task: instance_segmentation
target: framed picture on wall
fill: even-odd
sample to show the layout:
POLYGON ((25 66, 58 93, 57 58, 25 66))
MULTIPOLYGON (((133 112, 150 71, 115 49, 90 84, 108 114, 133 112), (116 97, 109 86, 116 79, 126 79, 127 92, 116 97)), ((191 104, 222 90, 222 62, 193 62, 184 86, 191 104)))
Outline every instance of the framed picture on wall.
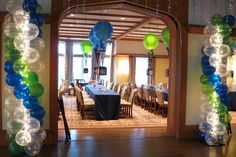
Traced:
POLYGON ((165 77, 169 77, 169 68, 168 68, 166 69, 165 70, 165 77))
POLYGON ((84 68, 83 71, 83 73, 88 73, 88 68, 84 68))
POLYGON ((154 73, 153 69, 147 69, 147 75, 150 76, 154 75, 154 73))

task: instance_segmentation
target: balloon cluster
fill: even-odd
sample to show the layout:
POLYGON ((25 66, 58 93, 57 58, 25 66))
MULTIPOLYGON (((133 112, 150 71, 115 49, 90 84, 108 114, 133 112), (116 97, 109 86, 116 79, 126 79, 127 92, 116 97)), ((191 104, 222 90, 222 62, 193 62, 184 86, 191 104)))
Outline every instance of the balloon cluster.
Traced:
POLYGON ((100 21, 95 24, 95 25, 91 30, 89 34, 89 39, 90 41, 93 45, 93 50, 95 54, 97 62, 98 65, 100 55, 101 51, 103 53, 105 53, 106 49, 107 40, 111 37, 113 32, 113 28, 111 24, 112 23, 110 23, 106 21, 100 21))
POLYGON ((9 152, 13 155, 19 155, 25 152, 30 156, 34 156, 38 154, 46 137, 46 133, 43 127, 43 119, 45 115, 45 111, 38 99, 44 94, 44 87, 39 82, 39 75, 35 72, 40 72, 44 67, 44 65, 38 61, 40 57, 40 51, 42 51, 45 45, 44 40, 41 38, 42 34, 40 27, 45 23, 44 17, 39 13, 38 13, 41 8, 37 1, 38 0, 26 0, 22 1, 16 0, 8 1, 7 8, 9 12, 4 19, 4 32, 6 36, 4 40, 5 52, 5 60, 4 69, 6 73, 5 81, 8 86, 8 95, 5 99, 4 117, 7 119, 6 129, 7 128, 6 136, 9 142, 9 152))
POLYGON ((228 112, 227 106, 229 106, 231 101, 228 92, 228 88, 226 84, 226 78, 230 76, 227 70, 227 58, 230 54, 232 43, 231 32, 232 34, 232 28, 231 28, 235 21, 235 18, 231 15, 227 15, 223 17, 219 14, 212 16, 211 20, 211 24, 206 25, 204 29, 204 34, 208 37, 205 42, 202 50, 204 54, 201 59, 202 73, 200 80, 202 84, 201 90, 203 94, 202 98, 204 102, 201 106, 201 121, 199 125, 199 138, 205 141, 208 145, 212 145, 225 144, 229 135, 227 131, 231 120, 231 116, 228 112))
POLYGON ((169 48, 170 44, 170 32, 168 28, 169 27, 165 27, 162 31, 162 39, 164 43, 165 43, 167 48, 169 48))
POLYGON ((83 54, 83 57, 85 61, 85 66, 87 66, 87 59, 89 55, 90 55, 93 48, 93 46, 90 41, 83 41, 80 43, 80 47, 83 54))

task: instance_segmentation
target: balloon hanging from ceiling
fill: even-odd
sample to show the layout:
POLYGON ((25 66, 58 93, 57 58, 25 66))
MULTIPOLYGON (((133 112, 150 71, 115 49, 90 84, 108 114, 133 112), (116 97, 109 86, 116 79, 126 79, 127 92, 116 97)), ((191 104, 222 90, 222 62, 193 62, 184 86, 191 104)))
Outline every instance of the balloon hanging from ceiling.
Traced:
POLYGON ((30 156, 35 156, 40 152, 43 142, 46 137, 46 133, 43 126, 45 111, 40 102, 39 99, 44 93, 44 87, 39 81, 39 76, 34 70, 40 67, 33 68, 40 58, 40 51, 42 51, 45 45, 44 40, 41 38, 42 32, 40 28, 45 22, 44 16, 39 13, 41 7, 37 1, 38 0, 12 0, 14 1, 9 1, 6 7, 9 12, 4 19, 4 31, 5 35, 4 44, 5 49, 4 54, 5 60, 4 69, 6 73, 6 77, 5 80, 7 85, 14 88, 5 99, 4 114, 7 121, 7 129, 6 136, 9 143, 9 150, 10 154, 16 156, 25 153, 30 156))

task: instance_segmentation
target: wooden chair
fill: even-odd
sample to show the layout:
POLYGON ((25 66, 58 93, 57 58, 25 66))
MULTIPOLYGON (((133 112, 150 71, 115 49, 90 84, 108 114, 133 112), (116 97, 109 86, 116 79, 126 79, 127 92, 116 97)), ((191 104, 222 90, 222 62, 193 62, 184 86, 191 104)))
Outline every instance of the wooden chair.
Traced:
POLYGON ((117 89, 116 93, 121 94, 121 90, 123 86, 124 85, 119 84, 117 88, 117 89))
POLYGON ((117 91, 119 84, 119 83, 115 84, 114 84, 112 88, 112 91, 117 92, 117 91))
POLYGON ((81 105, 81 115, 82 119, 85 119, 85 116, 92 116, 93 114, 93 112, 95 104, 94 100, 90 98, 86 99, 83 98, 82 91, 79 91, 78 94, 78 100, 81 105))
POLYGON ((150 98, 150 111, 154 113, 155 115, 157 112, 157 110, 159 106, 157 103, 158 99, 157 101, 157 96, 155 87, 154 86, 150 86, 149 92, 150 98))
MULTIPOLYGON (((131 100, 131 102, 127 101, 123 100, 125 101, 121 101, 120 108, 120 115, 123 116, 127 116, 132 118, 133 116, 133 109, 134 97, 135 97, 137 93, 137 89, 133 89, 130 94, 130 96, 128 100, 131 100)), ((125 90, 128 91, 128 89, 125 90)))
POLYGON ((168 101, 166 101, 164 100, 164 96, 162 92, 157 90, 156 93, 157 91, 158 102, 159 108, 162 116, 166 117, 167 116, 168 108, 168 101))
POLYGON ((84 91, 83 91, 77 86, 73 87, 75 88, 75 92, 77 105, 77 111, 80 111, 82 106, 81 102, 79 100, 79 95, 81 91, 83 98, 84 102, 90 102, 94 100, 92 99, 91 99, 89 95, 84 91))
POLYGON ((137 100, 136 98, 137 101, 135 103, 143 108, 146 108, 145 103, 146 105, 145 100, 143 86, 143 84, 142 86, 137 88, 137 100))
POLYGON ((148 109, 146 110, 151 111, 151 96, 148 94, 150 93, 149 90, 151 89, 147 88, 143 88, 145 101, 145 109, 148 109))

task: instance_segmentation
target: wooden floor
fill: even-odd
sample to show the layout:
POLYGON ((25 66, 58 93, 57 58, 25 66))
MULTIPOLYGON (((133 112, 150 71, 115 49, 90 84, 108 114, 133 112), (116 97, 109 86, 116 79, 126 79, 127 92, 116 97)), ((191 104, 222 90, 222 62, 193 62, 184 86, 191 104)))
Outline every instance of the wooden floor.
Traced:
MULTIPOLYGON (((149 128, 144 129, 106 129, 75 131, 71 131, 72 135, 72 140, 69 142, 65 142, 64 139, 63 131, 59 131, 59 141, 57 145, 44 145, 40 154, 36 157, 236 157, 236 136, 233 135, 228 145, 224 146, 218 146, 210 147, 203 143, 200 143, 197 139, 179 140, 173 137, 169 137, 165 132, 165 129, 149 128)), ((7 147, 0 147, 0 157, 9 157, 7 147)), ((236 130, 236 124, 232 128, 234 133, 236 130)))

